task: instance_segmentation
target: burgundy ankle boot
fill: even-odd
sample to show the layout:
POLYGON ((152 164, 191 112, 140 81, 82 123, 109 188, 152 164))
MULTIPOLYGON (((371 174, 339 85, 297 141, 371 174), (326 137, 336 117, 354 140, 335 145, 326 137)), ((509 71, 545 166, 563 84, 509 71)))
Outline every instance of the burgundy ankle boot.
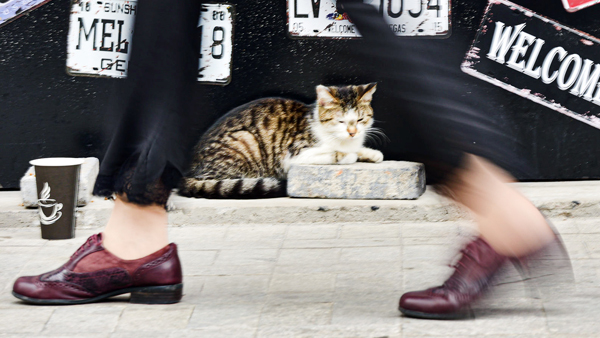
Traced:
POLYGON ((494 276, 507 261, 507 257, 496 253, 485 240, 479 238, 469 244, 461 251, 463 255, 455 266, 455 272, 442 286, 420 291, 410 292, 403 294, 400 300, 399 309, 405 316, 430 319, 454 319, 472 316, 470 305, 481 296, 488 287, 494 276))
MULTIPOLYGON (((497 272, 507 262, 508 258, 495 252, 484 239, 479 238, 469 244, 462 250, 463 256, 455 266, 455 272, 442 286, 421 291, 405 293, 400 299, 399 310, 406 316, 429 319, 454 319, 472 316, 471 305, 486 291, 497 272)), ((552 297, 559 293, 569 292, 574 280, 570 259, 560 236, 549 221, 548 224, 555 234, 554 240, 537 250, 527 255, 510 259, 537 297, 541 297, 545 295, 552 297)))
POLYGON ((131 292, 130 302, 149 304, 166 304, 179 302, 182 297, 183 284, 181 267, 177 252, 177 246, 173 243, 154 253, 142 258, 134 260, 123 260, 113 255, 103 247, 101 233, 90 237, 71 257, 69 261, 56 270, 36 276, 21 277, 14 283, 13 292, 14 296, 28 303, 50 305, 91 303, 110 297, 131 292))

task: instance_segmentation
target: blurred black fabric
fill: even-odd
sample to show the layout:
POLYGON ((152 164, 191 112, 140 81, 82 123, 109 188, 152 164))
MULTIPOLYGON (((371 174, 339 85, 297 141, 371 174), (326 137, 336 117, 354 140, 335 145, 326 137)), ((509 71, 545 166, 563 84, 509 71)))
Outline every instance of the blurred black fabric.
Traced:
POLYGON ((200 11, 200 2, 196 0, 165 1, 161 0, 145 0, 139 2, 135 25, 127 79, 118 81, 108 107, 108 116, 119 122, 102 163, 94 191, 95 195, 110 196, 114 193, 126 193, 129 201, 140 204, 164 203, 171 189, 175 187, 186 168, 191 148, 195 139, 189 136, 190 103, 196 78, 200 46, 197 28, 200 11))
POLYGON ((364 70, 368 70, 376 80, 386 84, 378 87, 378 95, 388 95, 395 98, 398 103, 395 113, 400 114, 409 125, 415 141, 411 143, 412 148, 408 160, 423 162, 427 168, 427 184, 444 183, 454 169, 461 165, 465 153, 471 153, 484 157, 513 172, 522 172, 528 170, 526 164, 513 152, 515 138, 495 120, 485 96, 472 91, 477 88, 470 88, 468 95, 466 85, 468 76, 460 70, 460 63, 448 62, 449 56, 462 55, 466 52, 464 45, 452 37, 445 39, 411 38, 398 38, 390 29, 376 8, 359 0, 338 0, 338 11, 347 13, 363 37, 355 45, 349 58, 364 70))

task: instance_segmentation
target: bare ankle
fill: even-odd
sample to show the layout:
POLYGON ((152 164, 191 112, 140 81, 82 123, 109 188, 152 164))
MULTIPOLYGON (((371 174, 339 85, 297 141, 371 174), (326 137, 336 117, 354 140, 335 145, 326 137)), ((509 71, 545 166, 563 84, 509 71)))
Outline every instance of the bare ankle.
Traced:
POLYGON ((168 221, 166 210, 159 206, 143 206, 132 204, 121 198, 116 198, 114 209, 103 233, 103 244, 105 248, 116 256, 123 259, 135 259, 144 257, 157 251, 169 244, 168 240, 167 227, 168 221))
POLYGON ((478 223, 481 235, 498 253, 508 256, 520 256, 536 250, 553 240, 554 234, 543 216, 533 204, 513 187, 506 183, 516 181, 512 176, 490 162, 476 156, 468 155, 464 168, 459 170, 449 186, 452 191, 453 198, 473 212, 478 223))

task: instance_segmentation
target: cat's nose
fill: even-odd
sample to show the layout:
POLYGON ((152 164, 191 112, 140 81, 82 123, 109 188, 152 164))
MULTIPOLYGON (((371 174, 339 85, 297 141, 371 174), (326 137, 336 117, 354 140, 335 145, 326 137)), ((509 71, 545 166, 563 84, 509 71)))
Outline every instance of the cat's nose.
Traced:
POLYGON ((350 136, 353 137, 355 136, 357 132, 356 128, 348 128, 347 130, 350 136))

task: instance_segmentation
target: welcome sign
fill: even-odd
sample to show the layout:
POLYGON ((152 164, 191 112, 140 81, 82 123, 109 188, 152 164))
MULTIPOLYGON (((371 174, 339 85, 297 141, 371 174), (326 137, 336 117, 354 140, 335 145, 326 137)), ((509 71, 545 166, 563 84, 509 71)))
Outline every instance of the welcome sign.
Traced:
POLYGON ((461 68, 466 73, 486 81, 564 114, 600 129, 600 40, 583 32, 573 29, 505 0, 491 0, 484 15, 481 26, 471 47, 466 56, 461 68))

